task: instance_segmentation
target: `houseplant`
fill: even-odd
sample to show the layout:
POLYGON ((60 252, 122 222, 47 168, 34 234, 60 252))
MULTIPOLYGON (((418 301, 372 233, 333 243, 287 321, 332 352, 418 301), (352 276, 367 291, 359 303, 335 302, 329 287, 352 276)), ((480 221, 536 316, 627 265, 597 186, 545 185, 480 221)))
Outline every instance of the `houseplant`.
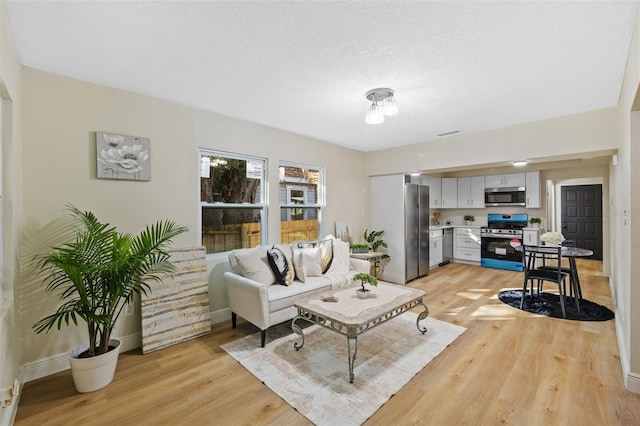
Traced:
POLYGON ((356 293, 359 298, 368 298, 372 294, 371 290, 365 288, 365 282, 373 286, 377 286, 378 282, 377 278, 369 274, 365 273, 359 273, 354 275, 353 280, 356 281, 360 281, 361 288, 356 289, 356 293))
MULTIPOLYGON (((378 252, 380 247, 387 248, 388 246, 386 242, 382 238, 385 231, 376 231, 372 230, 369 234, 368 229, 365 229, 363 236, 371 248, 373 252, 378 252)), ((382 261, 391 258, 388 254, 385 253, 377 260, 372 261, 374 269, 376 276, 381 272, 382 261)))
POLYGON ((368 252, 370 247, 369 244, 355 243, 357 244, 350 244, 350 248, 352 253, 366 253, 368 252))
POLYGON ((113 379, 120 342, 110 336, 116 322, 128 303, 132 301, 135 294, 145 294, 151 290, 151 284, 159 281, 174 270, 174 266, 169 260, 169 255, 165 250, 175 236, 187 231, 185 227, 176 225, 173 221, 165 220, 147 227, 138 235, 118 232, 115 227, 99 221, 93 213, 81 211, 73 206, 68 206, 73 223, 74 240, 53 248, 50 252, 35 259, 43 276, 47 293, 58 293, 61 303, 57 310, 34 324, 35 333, 47 332, 55 326, 60 330, 63 325, 77 324, 79 319, 85 322, 88 333, 87 349, 70 351, 70 361, 75 384, 78 392, 89 392, 105 386, 113 379), (103 364, 102 356, 112 359, 105 372, 99 371, 95 381, 84 374, 92 371, 84 364, 97 362, 103 364))
POLYGON ((475 220, 475 217, 472 215, 465 215, 463 218, 467 225, 471 225, 475 220))
POLYGON ((529 223, 534 227, 539 227, 542 221, 541 218, 533 217, 529 219, 529 223))

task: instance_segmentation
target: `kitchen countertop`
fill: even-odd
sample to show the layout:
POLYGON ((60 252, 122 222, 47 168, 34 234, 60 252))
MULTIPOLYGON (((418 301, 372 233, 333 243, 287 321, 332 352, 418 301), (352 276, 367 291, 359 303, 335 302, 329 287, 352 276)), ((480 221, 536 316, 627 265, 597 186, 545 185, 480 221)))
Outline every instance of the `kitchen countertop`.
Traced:
POLYGON ((482 225, 473 225, 455 224, 451 224, 449 225, 433 225, 429 226, 429 230, 434 230, 452 228, 469 228, 480 229, 482 225))

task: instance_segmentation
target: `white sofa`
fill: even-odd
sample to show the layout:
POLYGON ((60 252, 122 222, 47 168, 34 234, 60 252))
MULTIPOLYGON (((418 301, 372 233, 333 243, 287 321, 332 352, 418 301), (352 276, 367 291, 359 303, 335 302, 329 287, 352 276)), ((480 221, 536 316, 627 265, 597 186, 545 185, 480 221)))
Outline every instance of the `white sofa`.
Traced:
POLYGON ((229 260, 231 271, 224 274, 224 279, 227 289, 229 304, 232 315, 232 327, 236 328, 237 314, 261 330, 261 346, 265 347, 266 331, 270 326, 295 318, 297 311, 293 303, 333 289, 352 284, 352 276, 358 272, 369 273, 370 263, 365 260, 349 258, 349 244, 340 240, 329 237, 321 241, 303 243, 315 247, 301 248, 298 243, 273 246, 285 253, 295 279, 291 279, 288 285, 277 283, 276 273, 269 264, 267 251, 273 247, 261 246, 250 249, 233 250, 229 255, 229 260), (324 265, 330 257, 330 264, 324 265), (324 273, 320 269, 326 266, 324 273), (326 247, 330 244, 330 252, 326 247))

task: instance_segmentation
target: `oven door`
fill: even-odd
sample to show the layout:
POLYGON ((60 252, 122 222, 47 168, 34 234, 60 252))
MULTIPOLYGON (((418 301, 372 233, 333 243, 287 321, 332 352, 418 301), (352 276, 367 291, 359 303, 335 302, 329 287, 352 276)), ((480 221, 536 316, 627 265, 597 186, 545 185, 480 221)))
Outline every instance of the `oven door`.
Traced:
POLYGON ((522 262, 522 252, 516 251, 516 247, 522 246, 523 237, 522 233, 506 234, 497 234, 485 233, 481 235, 481 265, 484 266, 519 271, 523 271, 522 262))

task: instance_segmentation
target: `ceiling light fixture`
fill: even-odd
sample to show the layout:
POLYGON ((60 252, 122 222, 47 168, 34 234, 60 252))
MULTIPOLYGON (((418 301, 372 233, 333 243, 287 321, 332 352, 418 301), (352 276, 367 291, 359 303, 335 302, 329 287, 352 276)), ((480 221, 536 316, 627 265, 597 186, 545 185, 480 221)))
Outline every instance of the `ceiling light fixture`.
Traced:
POLYGON ((516 160, 518 161, 513 161, 513 166, 519 167, 527 165, 527 161, 525 160, 516 160))
POLYGON ((366 94, 366 98, 372 103, 366 114, 365 121, 369 124, 378 124, 384 122, 384 116, 389 116, 397 114, 398 110, 398 106, 394 96, 394 90, 387 88, 378 88, 368 91, 366 94))

